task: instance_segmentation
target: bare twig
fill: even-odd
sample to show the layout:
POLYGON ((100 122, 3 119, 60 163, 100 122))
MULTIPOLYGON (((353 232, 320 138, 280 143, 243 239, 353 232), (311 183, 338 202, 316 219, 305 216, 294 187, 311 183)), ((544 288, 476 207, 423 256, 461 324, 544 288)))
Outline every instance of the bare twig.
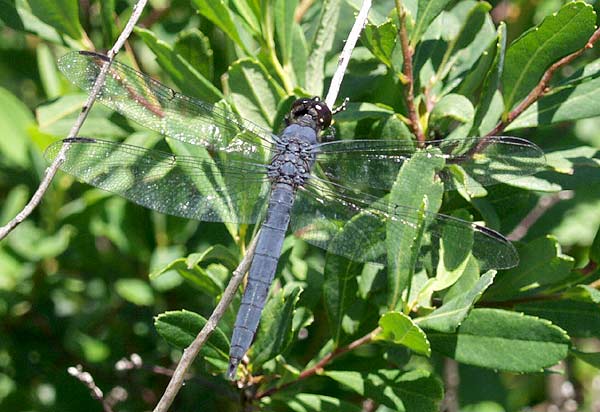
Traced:
POLYGON ((557 203, 563 200, 567 200, 573 198, 574 192, 570 190, 565 190, 553 194, 541 197, 536 205, 521 221, 506 238, 512 241, 517 241, 523 238, 527 233, 533 224, 547 212, 551 208, 557 203))
POLYGON ((295 11, 294 16, 294 20, 296 23, 300 23, 304 15, 308 10, 310 7, 314 2, 314 0, 302 0, 298 5, 295 11))
POLYGON ((538 84, 531 91, 513 110, 509 112, 505 119, 502 119, 485 137, 498 135, 511 123, 529 107, 542 97, 550 92, 549 84, 553 76, 557 70, 570 63, 584 53, 584 51, 593 47, 594 43, 600 39, 600 27, 592 35, 584 47, 568 55, 554 63, 546 70, 538 84))
MULTIPOLYGON (((113 46, 106 55, 110 58, 110 62, 105 63, 79 115, 69 133, 68 137, 71 138, 77 135, 87 117, 96 98, 102 87, 111 62, 123 45, 133 30, 136 23, 139 19, 148 0, 140 0, 134 5, 132 14, 125 27, 113 46)), ((27 205, 16 216, 4 226, 0 228, 0 240, 7 236, 11 231, 28 217, 39 204, 60 166, 65 160, 65 155, 70 145, 64 144, 53 162, 45 171, 44 176, 38 188, 27 205)))
POLYGON ((458 364, 456 360, 449 358, 444 358, 444 371, 443 375, 444 380, 445 392, 442 408, 442 411, 447 412, 459 412, 459 404, 458 391, 460 383, 460 378, 458 364))
POLYGON ((251 264, 258 237, 258 233, 252 241, 244 257, 234 272, 225 290, 221 299, 215 308, 205 325, 190 345, 185 349, 181 358, 165 391, 156 407, 154 408, 153 412, 167 412, 174 399, 184 382, 185 376, 187 371, 197 356, 201 348, 215 329, 235 295, 243 279, 251 264))
POLYGON ((68 373, 76 378, 81 382, 87 386, 92 397, 100 402, 103 408, 104 412, 113 412, 113 406, 127 399, 127 392, 122 388, 118 386, 112 389, 106 397, 104 395, 101 389, 96 384, 91 374, 84 371, 81 365, 77 365, 76 367, 70 367, 67 369, 68 373))
POLYGON ((269 389, 254 396, 255 399, 261 399, 301 381, 322 371, 324 367, 334 359, 346 353, 366 344, 370 343, 375 335, 378 334, 381 329, 379 327, 371 332, 345 346, 336 349, 326 355, 319 361, 316 364, 300 373, 297 379, 285 383, 280 386, 269 389))
POLYGON ((410 124, 409 125, 418 142, 422 143, 426 140, 420 123, 415 104, 414 93, 413 57, 414 49, 410 44, 405 21, 406 17, 406 11, 403 6, 401 0, 395 0, 397 12, 399 20, 399 28, 398 32, 400 40, 403 58, 404 91, 410 124))
POLYGON ((368 14, 372 4, 372 0, 364 0, 346 41, 343 49, 339 57, 337 68, 334 74, 326 97, 324 102, 331 108, 333 108, 339 92, 340 87, 348 65, 353 49, 354 49, 359 37, 367 22, 368 14))

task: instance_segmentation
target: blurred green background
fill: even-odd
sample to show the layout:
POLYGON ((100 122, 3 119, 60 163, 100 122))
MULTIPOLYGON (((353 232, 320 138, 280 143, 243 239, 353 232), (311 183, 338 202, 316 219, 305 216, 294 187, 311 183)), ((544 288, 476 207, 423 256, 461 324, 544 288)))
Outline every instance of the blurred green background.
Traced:
MULTIPOLYGON (((180 354, 155 333, 152 317, 167 310, 190 309, 208 316, 215 304, 214 297, 185 286, 183 279, 173 272, 151 281, 147 275, 177 258, 222 243, 239 259, 240 253, 223 224, 200 223, 161 215, 77 182, 60 172, 40 205, 31 216, 0 243, 0 411, 100 411, 102 406, 91 397, 87 388, 67 373, 67 367, 82 363, 105 393, 120 385, 131 395, 115 409, 137 411, 152 409, 169 379, 151 369, 153 365, 171 366, 180 354), (119 359, 137 352, 146 365, 140 370, 120 372, 113 367, 119 359)), ((24 206, 39 184, 46 165, 42 151, 50 143, 66 135, 80 109, 85 96, 72 94, 76 90, 57 72, 55 60, 70 49, 111 44, 130 12, 132 1, 105 2, 117 12, 108 18, 97 0, 80 2, 80 21, 87 36, 76 44, 60 44, 40 20, 37 34, 27 34, 6 24, 12 5, 25 2, 2 0, 0 4, 0 212, 0 224, 6 223, 24 206), (70 91, 69 101, 59 99, 70 91)), ((544 374, 520 376, 461 365, 461 401, 469 412, 539 410, 547 398, 553 377, 544 374)), ((596 177, 572 199, 560 202, 546 213, 529 231, 529 239, 549 233, 556 236, 564 251, 582 262, 600 223, 600 183, 596 177)), ((196 14, 187 0, 151 1, 139 24, 170 45, 183 30, 201 29, 212 49, 212 61, 206 63, 205 73, 217 88, 222 89, 222 77, 234 57, 233 46, 211 23, 196 14)), ((518 132, 550 151, 585 144, 600 149, 600 117, 518 132)), ((494 21, 506 20, 510 41, 563 5, 563 0, 523 1, 492 1, 494 21)), ((589 365, 569 359, 567 384, 583 397, 579 411, 600 411, 600 373, 589 365)), ((124 137, 145 131, 97 104, 80 135, 124 137)), ((199 381, 203 384, 183 388, 174 410, 205 410, 202 405, 218 405, 217 397, 227 395, 230 389, 214 382, 199 381)), ((147 45, 134 33, 128 46, 134 49, 142 70, 167 82, 147 45)), ((333 50, 339 51, 353 21, 352 10, 348 8, 345 18, 341 18, 333 50)), ((222 264, 210 264, 205 268, 225 282, 229 274, 222 264)), ((600 352, 600 342, 591 338, 578 346, 600 352)), ((356 98, 351 80, 345 84, 340 95, 356 98)), ((335 67, 337 53, 329 54, 328 67, 335 67)), ((567 66, 557 77, 567 77, 575 68, 567 66)), ((600 56, 594 49, 585 57, 588 62, 600 56)), ((590 2, 598 12, 598 2, 590 2)), ((364 62, 354 61, 356 69, 364 62)))

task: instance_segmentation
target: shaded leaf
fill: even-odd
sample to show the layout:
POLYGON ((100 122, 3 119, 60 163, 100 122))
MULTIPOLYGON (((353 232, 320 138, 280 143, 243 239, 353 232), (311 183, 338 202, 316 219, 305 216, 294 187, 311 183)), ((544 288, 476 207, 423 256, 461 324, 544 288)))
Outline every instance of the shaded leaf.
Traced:
POLYGON ((563 330, 546 320, 511 312, 495 309, 474 309, 463 322, 455 334, 448 334, 436 332, 431 332, 427 335, 432 345, 432 349, 453 358, 462 363, 483 367, 507 371, 520 372, 539 372, 544 368, 552 366, 567 356, 570 344, 569 337, 563 330))
POLYGON ((596 352, 590 353, 583 352, 573 349, 569 352, 577 358, 583 361, 596 368, 600 369, 600 353, 596 352))
POLYGON ((283 288, 274 296, 269 299, 262 313, 255 341, 252 346, 253 360, 254 365, 259 366, 283 352, 291 342, 293 337, 293 333, 292 324, 297 303, 302 289, 299 287, 295 287, 288 293, 283 288))
MULTIPOLYGON (((171 311, 165 312, 155 317, 154 325, 158 333, 169 343, 180 349, 185 349, 190 345, 200 331, 205 325, 207 321, 205 318, 193 312, 185 310, 179 311, 171 311)), ((222 366, 222 370, 225 370, 228 361, 229 341, 226 335, 217 326, 211 335, 200 350, 200 355, 205 358, 209 358, 218 361, 222 366)))
POLYGON ((332 47, 336 32, 333 28, 337 27, 341 7, 343 3, 339 0, 329 0, 324 2, 322 7, 318 25, 313 42, 310 47, 311 52, 308 58, 307 65, 305 87, 309 93, 318 96, 323 95, 325 60, 332 47))
POLYGON ((440 404, 443 398, 443 386, 441 381, 429 372, 424 370, 415 370, 408 372, 396 370, 386 370, 382 369, 372 373, 349 371, 325 371, 324 374, 350 388, 360 395, 374 400, 395 411, 404 412, 436 412, 440 410, 440 404))
POLYGON ((233 41, 244 50, 247 50, 245 45, 241 39, 237 29, 233 21, 230 10, 223 0, 193 0, 192 3, 196 8, 198 12, 212 22, 218 27, 233 41))
POLYGON ((174 53, 178 54, 203 76, 209 81, 213 80, 214 72, 213 51, 210 45, 209 40, 202 32, 197 29, 191 29, 180 33, 177 38, 173 48, 174 53))
POLYGON ((228 73, 228 84, 231 92, 231 96, 236 108, 243 117, 257 124, 271 129, 280 126, 274 124, 275 116, 277 112, 277 104, 284 96, 284 92, 259 62, 251 59, 243 59, 237 61, 230 66, 228 73))
POLYGON ((202 99, 209 103, 213 103, 223 98, 222 93, 205 77, 182 56, 175 51, 165 42, 158 39, 153 32, 145 29, 137 28, 135 30, 147 46, 155 53, 158 63, 169 75, 173 81, 185 94, 202 99))
POLYGON ((79 22, 79 14, 78 1, 74 0, 29 0, 32 12, 37 17, 60 32, 67 35, 76 40, 81 39, 83 30, 79 22))
POLYGON ((496 300, 511 299, 517 296, 525 296, 535 294, 563 281, 570 275, 574 262, 573 258, 562 254, 557 240, 551 236, 547 236, 522 245, 516 245, 521 260, 519 266, 502 272, 501 276, 496 278, 494 283, 485 294, 485 300, 496 300))
POLYGON ((449 0, 419 0, 416 21, 412 32, 410 35, 411 44, 414 46, 420 41, 422 36, 436 17, 452 2, 449 0))
MULTIPOLYGON (((339 345, 343 338, 343 321, 350 308, 356 302, 358 289, 357 278, 361 271, 361 265, 343 257, 328 253, 326 259, 324 271, 323 294, 326 310, 330 326, 330 332, 336 345, 339 345)), ((339 236, 343 236, 343 232, 339 236)))
POLYGON ((571 337, 600 337, 600 304, 571 300, 551 300, 549 301, 543 301, 529 302, 517 305, 514 309, 524 313, 546 319, 566 330, 571 337))
POLYGON ((299 393, 290 398, 285 400, 285 404, 287 409, 294 412, 319 412, 323 411, 332 412, 360 412, 362 409, 358 406, 354 404, 334 397, 317 394, 299 393))
POLYGON ((183 278, 187 280, 200 290, 211 296, 216 297, 222 292, 223 286, 219 279, 214 278, 211 273, 195 264, 189 265, 187 258, 179 258, 164 266, 150 274, 150 279, 155 279, 168 272, 174 270, 183 278))

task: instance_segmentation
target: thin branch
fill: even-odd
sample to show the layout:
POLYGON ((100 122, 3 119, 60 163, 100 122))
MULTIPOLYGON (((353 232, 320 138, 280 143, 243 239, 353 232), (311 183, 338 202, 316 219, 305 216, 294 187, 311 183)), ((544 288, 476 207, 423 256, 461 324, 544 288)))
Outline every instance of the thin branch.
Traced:
POLYGON ((304 15, 308 10, 314 2, 314 0, 302 0, 298 5, 295 11, 294 16, 294 20, 296 23, 300 23, 304 15))
MULTIPOLYGON (((69 133, 68 138, 74 137, 78 134, 90 111, 92 106, 104 83, 105 78, 111 63, 114 57, 123 46, 140 17, 145 6, 148 0, 140 0, 134 5, 132 14, 125 27, 113 46, 107 54, 110 61, 104 64, 98 77, 79 115, 69 133)), ((0 228, 0 240, 6 237, 12 230, 26 219, 40 203, 53 178, 61 165, 65 160, 65 156, 69 146, 68 144, 64 144, 51 165, 45 171, 44 176, 38 188, 27 205, 16 216, 4 226, 0 228)))
POLYGON ((406 17, 406 11, 403 6, 401 0, 395 0, 397 12, 399 20, 399 28, 398 32, 400 40, 403 58, 404 92, 408 111, 409 125, 418 142, 421 143, 425 142, 425 137, 420 123, 415 104, 414 91, 413 59, 414 49, 410 44, 405 21, 406 17))
POLYGON ((506 238, 512 241, 517 241, 522 239, 528 232, 531 227, 551 208, 560 201, 572 199, 574 195, 574 192, 570 190, 565 190, 553 194, 541 197, 536 205, 520 222, 506 238))
POLYGON ((584 47, 568 55, 551 65, 545 72, 539 82, 524 99, 513 110, 509 112, 505 119, 502 119, 485 137, 497 135, 503 132, 506 127, 511 123, 529 107, 542 97, 550 92, 549 84, 556 71, 561 68, 570 63, 580 56, 588 49, 592 48, 594 44, 600 37, 600 27, 592 35, 584 47))
POLYGON ((354 49, 359 37, 367 22, 368 14, 372 4, 372 0, 364 0, 343 48, 338 61, 338 65, 334 74, 326 97, 324 102, 332 109, 339 93, 342 80, 344 76, 353 50, 354 49))
POLYGON ((215 329, 218 323, 223 316, 236 293, 242 281, 245 274, 248 270, 252 261, 258 237, 258 234, 252 241, 244 257, 238 266, 234 271, 221 299, 215 308, 205 325, 190 345, 185 349, 181 358, 165 391, 153 412, 167 412, 177 394, 184 383, 186 373, 189 368, 197 356, 201 348, 215 329))
POLYGON ((326 365, 336 358, 346 353, 371 342, 373 337, 374 336, 379 333, 380 329, 379 327, 373 331, 343 347, 338 348, 326 355, 319 361, 316 364, 300 373, 296 380, 286 382, 280 386, 269 389, 254 396, 255 399, 260 399, 271 395, 274 393, 284 389, 305 379, 316 374, 321 373, 326 365))
POLYGON ((128 395, 124 389, 118 386, 112 389, 106 397, 104 395, 101 389, 96 384, 92 376, 89 372, 84 371, 82 365, 78 365, 75 367, 70 367, 67 369, 68 373, 76 378, 88 388, 92 397, 101 403, 104 412, 113 412, 113 407, 118 403, 126 400, 128 395))
POLYGON ((444 369, 443 373, 445 392, 442 409, 445 412, 459 412, 459 403, 458 392, 460 383, 459 366, 456 360, 449 358, 444 358, 444 369))

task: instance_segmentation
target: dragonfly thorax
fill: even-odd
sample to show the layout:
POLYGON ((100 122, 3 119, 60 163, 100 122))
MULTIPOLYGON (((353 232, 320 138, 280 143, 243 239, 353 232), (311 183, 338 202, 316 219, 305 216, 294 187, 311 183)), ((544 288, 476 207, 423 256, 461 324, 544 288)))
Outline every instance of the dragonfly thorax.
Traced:
POLYGON ((309 177, 311 168, 314 162, 315 158, 313 147, 317 142, 317 134, 315 130, 310 127, 293 124, 288 126, 280 136, 280 141, 276 144, 275 153, 269 166, 268 171, 268 176, 273 183, 287 183, 295 189, 304 184, 309 177))

